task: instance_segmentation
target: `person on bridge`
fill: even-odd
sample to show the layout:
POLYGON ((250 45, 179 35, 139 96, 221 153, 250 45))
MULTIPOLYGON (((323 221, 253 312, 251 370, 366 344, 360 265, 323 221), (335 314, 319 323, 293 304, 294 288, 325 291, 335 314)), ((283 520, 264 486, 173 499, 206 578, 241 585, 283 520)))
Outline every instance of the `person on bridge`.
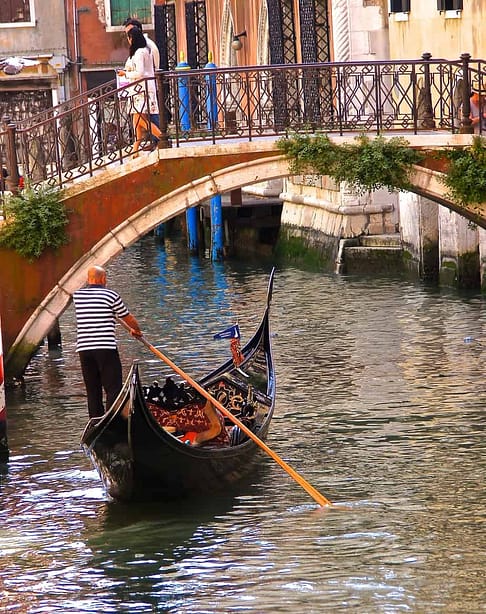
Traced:
POLYGON ((480 85, 476 83, 473 83, 472 90, 470 97, 470 117, 475 134, 479 134, 486 135, 486 117, 484 96, 480 96, 480 85))
POLYGON ((141 79, 147 80, 136 86, 137 90, 131 93, 131 110, 133 127, 136 137, 133 149, 133 157, 137 157, 140 144, 147 134, 159 140, 161 136, 161 130, 150 119, 150 114, 159 114, 156 88, 154 78, 154 66, 152 56, 146 40, 141 30, 135 26, 127 31, 127 37, 129 44, 129 56, 125 64, 124 70, 118 71, 119 76, 123 76, 129 81, 137 81, 141 79))
POLYGON ((106 287, 106 272, 101 266, 94 266, 88 269, 87 285, 73 293, 77 325, 77 343, 76 350, 79 356, 82 373, 87 393, 88 411, 90 418, 101 416, 106 412, 103 403, 103 389, 106 395, 106 409, 110 408, 122 388, 122 368, 115 335, 115 325, 117 317, 123 320, 131 329, 132 337, 141 337, 142 333, 135 317, 131 314, 118 293, 106 287))
MULTIPOLYGON (((152 57, 154 68, 154 72, 160 68, 160 53, 156 43, 145 33, 143 33, 152 57)), ((128 17, 123 24, 125 33, 128 37, 128 32, 134 27, 138 28, 143 32, 143 25, 139 20, 128 17)), ((159 113, 150 113, 150 121, 158 127, 160 128, 159 119, 159 113)))

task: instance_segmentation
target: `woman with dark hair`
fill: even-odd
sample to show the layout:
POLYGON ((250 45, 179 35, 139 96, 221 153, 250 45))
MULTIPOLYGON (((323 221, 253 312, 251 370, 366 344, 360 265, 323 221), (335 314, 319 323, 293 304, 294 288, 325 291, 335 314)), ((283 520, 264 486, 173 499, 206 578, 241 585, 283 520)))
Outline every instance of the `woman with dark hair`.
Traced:
POLYGON ((158 113, 158 107, 157 96, 154 78, 154 65, 152 55, 142 31, 138 27, 133 27, 126 33, 129 44, 129 56, 126 62, 124 70, 117 73, 121 76, 125 76, 128 81, 136 81, 146 78, 147 80, 134 86, 134 91, 131 97, 131 110, 133 126, 136 137, 133 149, 133 156, 137 157, 140 144, 147 134, 160 140, 161 133, 158 127, 150 121, 150 114, 158 113))

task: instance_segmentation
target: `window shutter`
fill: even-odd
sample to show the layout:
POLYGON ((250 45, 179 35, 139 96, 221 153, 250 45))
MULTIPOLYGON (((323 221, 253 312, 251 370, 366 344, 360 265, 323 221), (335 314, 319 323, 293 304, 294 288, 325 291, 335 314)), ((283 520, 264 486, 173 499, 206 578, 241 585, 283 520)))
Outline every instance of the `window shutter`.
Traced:
POLYGON ((145 24, 151 23, 151 7, 150 0, 110 0, 111 14, 111 26, 121 26, 125 20, 129 17, 137 19, 142 23, 145 24))
POLYGON ((147 24, 151 23, 151 4, 150 0, 129 0, 130 10, 130 16, 139 20, 142 24, 147 24))
POLYGON ((110 0, 111 16, 111 25, 114 26, 122 25, 125 19, 131 16, 130 9, 130 5, 129 0, 110 0))
POLYGON ((410 12, 410 0, 390 0, 390 11, 391 13, 402 12, 410 12))
POLYGON ((283 34, 282 17, 280 4, 280 0, 267 0, 269 28, 270 64, 284 64, 284 55, 283 34))
POLYGON ((0 0, 0 23, 6 23, 25 22, 30 21, 30 7, 29 0, 0 0))

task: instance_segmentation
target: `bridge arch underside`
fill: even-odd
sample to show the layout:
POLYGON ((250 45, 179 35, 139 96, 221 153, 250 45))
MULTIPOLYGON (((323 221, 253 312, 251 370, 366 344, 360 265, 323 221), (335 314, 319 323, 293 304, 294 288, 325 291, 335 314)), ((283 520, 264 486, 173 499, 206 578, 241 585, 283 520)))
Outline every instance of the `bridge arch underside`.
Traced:
POLYGON ((105 265, 116 256, 159 225, 183 213, 188 209, 212 197, 238 188, 268 180, 288 176, 288 162, 281 156, 260 159, 235 165, 190 182, 156 199, 133 214, 117 226, 111 229, 86 253, 75 262, 29 317, 8 350, 5 359, 5 369, 8 377, 13 378, 20 376, 42 341, 70 303, 73 292, 85 283, 87 269, 94 264, 105 265))
MULTIPOLYGON (((136 212, 104 235, 91 249, 75 262, 30 316, 8 351, 5 362, 6 372, 9 377, 16 377, 22 374, 32 356, 57 320, 68 306, 73 292, 85 282, 87 268, 94 264, 104 265, 120 253, 156 227, 215 195, 264 181, 289 176, 288 162, 282 155, 259 159, 235 165, 190 182, 156 199, 136 212)), ((464 215, 486 229, 486 216, 476 208, 466 211, 447 201, 443 196, 444 188, 440 180, 440 173, 416 166, 413 178, 414 192, 464 215)))

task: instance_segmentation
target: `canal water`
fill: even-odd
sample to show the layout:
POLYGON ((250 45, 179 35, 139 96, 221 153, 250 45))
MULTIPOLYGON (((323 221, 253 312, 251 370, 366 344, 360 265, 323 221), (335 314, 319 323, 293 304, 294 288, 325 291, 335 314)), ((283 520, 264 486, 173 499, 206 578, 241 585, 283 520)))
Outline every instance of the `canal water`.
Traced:
MULTIPOLYGON (((76 356, 73 308, 62 315, 63 352, 51 353, 43 346, 28 368, 24 387, 8 391, 10 461, 0 474, 0 612, 33 614, 74 613, 316 613, 486 612, 486 522, 484 481, 486 470, 484 359, 486 321, 485 300, 479 295, 465 295, 429 288, 406 280, 340 277, 283 266, 277 268, 272 311, 272 332, 279 398, 267 443, 301 475, 336 505, 323 509, 271 459, 263 456, 260 470, 238 491, 210 499, 125 506, 108 499, 79 442, 88 414, 76 356)), ((168 241, 164 250, 148 237, 125 252, 108 266, 109 284, 119 291, 140 321, 148 339, 194 377, 201 377, 230 352, 226 341, 213 341, 213 334, 238 320, 244 341, 253 333, 263 308, 270 263, 256 261, 215 263, 190 258, 181 244, 168 241)), ((142 345, 118 331, 125 370, 138 358, 147 383, 168 374, 163 364, 142 345)))

